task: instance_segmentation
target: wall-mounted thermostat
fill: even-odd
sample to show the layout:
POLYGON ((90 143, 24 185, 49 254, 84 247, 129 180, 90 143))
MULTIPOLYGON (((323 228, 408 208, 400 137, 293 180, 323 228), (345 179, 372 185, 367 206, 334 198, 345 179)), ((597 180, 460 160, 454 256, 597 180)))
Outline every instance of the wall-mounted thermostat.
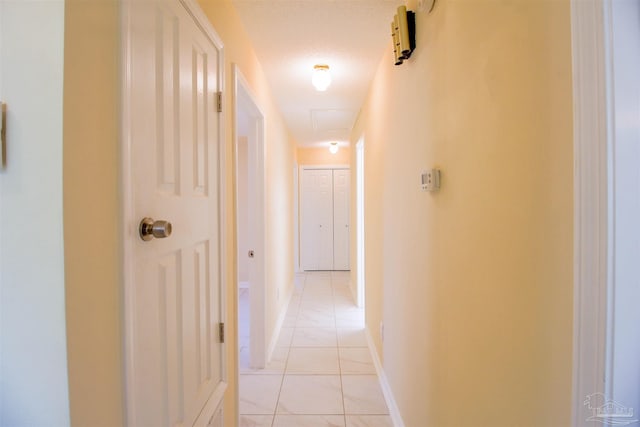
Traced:
POLYGON ((439 190, 440 186, 440 170, 436 169, 429 169, 431 170, 426 170, 422 172, 421 179, 422 191, 435 191, 439 190))

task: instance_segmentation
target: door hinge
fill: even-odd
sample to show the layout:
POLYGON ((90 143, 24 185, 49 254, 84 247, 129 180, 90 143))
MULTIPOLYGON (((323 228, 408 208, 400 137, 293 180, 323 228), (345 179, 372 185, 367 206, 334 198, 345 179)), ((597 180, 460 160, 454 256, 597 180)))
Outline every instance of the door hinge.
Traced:
POLYGON ((216 96, 217 100, 217 112, 222 112, 222 92, 217 92, 216 96))
POLYGON ((220 343, 224 343, 225 341, 225 325, 224 323, 220 323, 219 326, 219 335, 220 343))

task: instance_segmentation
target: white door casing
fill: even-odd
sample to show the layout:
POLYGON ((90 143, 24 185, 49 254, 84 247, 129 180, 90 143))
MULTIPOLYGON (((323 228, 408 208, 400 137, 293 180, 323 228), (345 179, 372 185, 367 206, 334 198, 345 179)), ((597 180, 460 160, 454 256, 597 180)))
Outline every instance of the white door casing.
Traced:
POLYGON ((583 426, 590 413, 584 404, 586 397, 594 393, 604 392, 605 377, 607 304, 607 222, 607 141, 608 135, 606 85, 606 60, 603 0, 571 0, 574 107, 574 279, 574 354, 572 426, 583 426))
POLYGON ((226 386, 224 379, 224 350, 218 327, 223 321, 223 282, 221 184, 222 121, 217 109, 217 96, 222 84, 222 44, 197 5, 190 1, 168 0, 146 1, 130 0, 123 3, 123 63, 124 67, 123 110, 124 278, 127 424, 131 426, 179 426, 206 425, 219 406, 226 386), (171 221, 174 231, 168 238, 143 241, 138 237, 138 224, 143 217, 171 221))
POLYGON ((347 169, 333 170, 333 181, 334 221, 333 270, 350 270, 349 262, 350 252, 350 170, 347 169))
POLYGON ((299 165, 294 160, 293 173, 293 201, 294 199, 293 208, 294 232, 294 272, 297 273, 301 272, 300 257, 300 235, 299 212, 299 165))
POLYGON ((356 243, 357 247, 356 251, 357 261, 356 279, 357 283, 356 285, 357 303, 358 307, 363 308, 365 303, 365 253, 364 220, 365 218, 364 209, 364 140, 362 136, 356 145, 356 219, 357 223, 356 238, 356 243))
MULTIPOLYGON (((264 125, 265 116, 257 105, 256 98, 251 91, 248 82, 238 67, 234 63, 233 68, 234 81, 235 119, 234 139, 237 143, 239 136, 247 136, 247 212, 248 221, 246 221, 249 247, 253 252, 253 257, 249 257, 248 253, 239 253, 238 256, 248 259, 248 267, 250 310, 249 344, 250 352, 250 364, 252 368, 264 368, 267 360, 266 327, 266 312, 265 279, 266 265, 265 234, 266 213, 264 197, 265 193, 265 158, 264 125), (241 114, 243 117, 246 135, 241 135, 239 119, 241 114)), ((238 160, 236 147, 236 165, 238 160)), ((236 205, 236 212, 240 213, 236 205)))

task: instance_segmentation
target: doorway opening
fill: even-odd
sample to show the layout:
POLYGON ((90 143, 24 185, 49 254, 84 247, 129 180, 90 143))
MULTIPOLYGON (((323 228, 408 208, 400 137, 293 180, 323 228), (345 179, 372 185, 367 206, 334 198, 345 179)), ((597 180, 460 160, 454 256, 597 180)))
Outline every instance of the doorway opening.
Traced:
POLYGON ((265 182, 264 173, 264 115, 259 109, 246 80, 235 64, 233 68, 234 78, 235 112, 234 136, 236 173, 236 183, 235 187, 237 255, 236 275, 238 282, 236 288, 238 305, 237 309, 238 339, 238 365, 241 370, 250 368, 261 369, 266 365, 266 326, 265 289, 265 269, 264 230, 265 226, 264 189, 265 182))

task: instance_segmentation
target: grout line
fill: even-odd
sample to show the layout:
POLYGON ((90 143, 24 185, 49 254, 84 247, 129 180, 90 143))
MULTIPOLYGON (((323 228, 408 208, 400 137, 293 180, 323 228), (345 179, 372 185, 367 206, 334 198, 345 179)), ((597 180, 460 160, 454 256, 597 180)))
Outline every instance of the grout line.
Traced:
POLYGON ((343 380, 342 365, 340 355, 340 349, 338 340, 337 323, 337 314, 335 308, 335 292, 333 288, 333 278, 331 279, 332 299, 332 303, 334 314, 334 320, 336 320, 336 342, 338 346, 338 363, 340 379, 340 391, 342 400, 343 408, 342 406, 343 412, 343 418, 344 424, 346 427, 346 407, 344 393, 344 385, 343 380))

